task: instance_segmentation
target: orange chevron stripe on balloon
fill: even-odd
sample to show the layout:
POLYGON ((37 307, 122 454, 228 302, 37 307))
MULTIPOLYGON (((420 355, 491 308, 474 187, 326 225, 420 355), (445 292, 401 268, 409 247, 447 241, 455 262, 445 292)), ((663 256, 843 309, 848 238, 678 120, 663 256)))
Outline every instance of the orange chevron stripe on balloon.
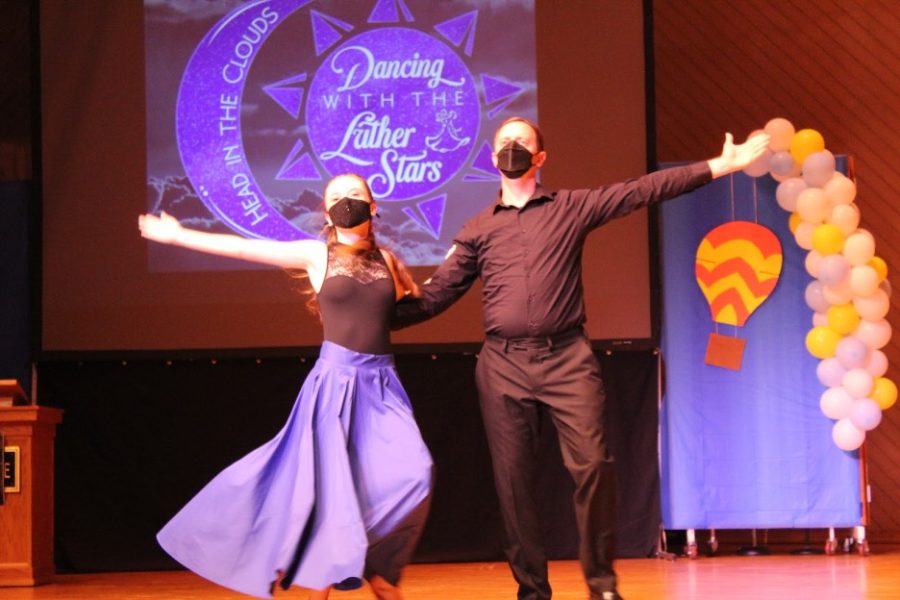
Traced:
POLYGON ((710 231, 701 242, 697 250, 695 272, 698 283, 709 304, 713 320, 719 323, 743 326, 754 310, 764 302, 775 288, 783 265, 783 256, 780 242, 772 231, 756 223, 744 221, 731 221, 710 231))

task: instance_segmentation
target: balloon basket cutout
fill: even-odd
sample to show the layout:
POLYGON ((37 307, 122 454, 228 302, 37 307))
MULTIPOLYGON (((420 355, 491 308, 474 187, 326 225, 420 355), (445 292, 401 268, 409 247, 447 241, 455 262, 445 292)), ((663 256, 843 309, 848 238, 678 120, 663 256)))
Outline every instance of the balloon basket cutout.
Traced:
MULTIPOLYGON (((709 305, 712 319, 717 324, 743 327, 751 315, 770 295, 776 287, 783 266, 783 255, 780 242, 775 234, 767 228, 756 223, 747 221, 731 221, 713 229, 701 240, 696 253, 695 273, 698 284, 709 305)), ((715 331, 710 334, 705 357, 706 364, 738 371, 741 367, 746 340, 733 336, 726 336, 715 331)))
POLYGON ((861 212, 856 200, 857 190, 855 180, 835 170, 835 158, 826 148, 824 137, 814 129, 796 130, 789 120, 775 117, 762 129, 771 137, 767 151, 743 171, 749 176, 758 177, 768 174, 777 181, 776 202, 790 214, 788 224, 797 244, 808 252, 804 267, 812 279, 805 289, 805 301, 812 311, 811 327, 805 341, 807 351, 820 360, 816 375, 825 388, 819 399, 820 408, 826 417, 833 420, 832 439, 841 450, 852 451, 862 446, 868 432, 877 427, 882 419, 882 412, 897 403, 897 384, 884 376, 889 365, 882 349, 891 338, 892 329, 887 319, 891 292, 887 263, 875 253, 875 240, 871 233, 859 227, 861 212))

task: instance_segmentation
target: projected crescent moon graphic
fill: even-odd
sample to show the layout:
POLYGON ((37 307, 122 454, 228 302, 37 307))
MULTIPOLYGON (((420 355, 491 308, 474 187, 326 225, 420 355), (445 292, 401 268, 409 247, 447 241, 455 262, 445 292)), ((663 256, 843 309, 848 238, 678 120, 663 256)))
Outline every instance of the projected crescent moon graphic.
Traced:
POLYGON ((194 52, 182 77, 176 109, 176 126, 179 150, 185 171, 203 202, 234 231, 253 237, 288 240, 309 237, 295 227, 272 207, 256 180, 246 160, 241 132, 241 101, 248 71, 259 49, 269 36, 290 14, 308 4, 311 0, 261 0, 251 2, 230 14, 205 36, 194 52))
POLYGON ((483 184, 499 180, 490 159, 491 139, 482 133, 482 121, 494 117, 527 90, 527 84, 484 73, 475 77, 467 61, 474 52, 479 10, 418 22, 403 0, 372 0, 369 11, 341 11, 337 4, 326 4, 318 11, 310 0, 251 0, 223 17, 204 36, 195 49, 181 78, 176 106, 177 145, 184 170, 200 200, 233 231, 251 237, 286 240, 312 237, 308 219, 294 209, 303 205, 306 215, 319 210, 320 191, 310 194, 303 181, 320 188, 330 176, 352 172, 366 179, 375 199, 392 203, 388 220, 396 230, 404 229, 425 248, 420 236, 441 240, 446 209, 454 203, 446 187, 452 182, 483 184), (296 42, 287 53, 264 50, 271 36, 272 49, 290 38, 296 42), (293 17, 291 24, 272 36, 281 25, 293 17))

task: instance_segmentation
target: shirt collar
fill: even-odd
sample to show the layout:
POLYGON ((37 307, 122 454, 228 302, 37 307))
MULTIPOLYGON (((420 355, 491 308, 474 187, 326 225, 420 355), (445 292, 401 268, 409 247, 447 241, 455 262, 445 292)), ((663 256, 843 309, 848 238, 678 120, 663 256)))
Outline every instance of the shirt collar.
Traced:
MULTIPOLYGON (((553 195, 550 193, 545 191, 541 184, 538 183, 533 193, 522 207, 523 210, 525 208, 534 201, 541 199, 552 199, 553 195)), ((514 209, 518 207, 503 204, 502 199, 502 190, 498 190, 497 197, 494 205, 492 214, 496 214, 499 210, 508 209, 514 209)))

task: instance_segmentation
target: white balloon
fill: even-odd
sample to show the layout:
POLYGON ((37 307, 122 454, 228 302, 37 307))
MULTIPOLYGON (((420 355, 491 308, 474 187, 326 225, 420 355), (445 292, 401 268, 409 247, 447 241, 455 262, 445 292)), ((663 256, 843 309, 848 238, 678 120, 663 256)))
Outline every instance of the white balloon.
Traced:
POLYGON ((853 298, 853 294, 848 281, 846 280, 836 285, 827 285, 823 286, 823 296, 830 305, 842 305, 851 302, 853 298))
POLYGON ((791 142, 795 133, 795 129, 792 123, 786 119, 779 116, 768 121, 762 130, 770 136, 769 148, 775 152, 789 150, 791 142))
POLYGON ((875 240, 871 233, 863 229, 860 229, 846 237, 842 252, 852 265, 857 266, 866 264, 875 256, 875 240))
POLYGON ((834 356, 845 369, 849 370, 863 367, 866 362, 871 351, 869 347, 860 339, 851 335, 847 335, 839 340, 836 347, 834 356))
POLYGON ((842 254, 830 254, 823 257, 816 266, 818 273, 817 278, 825 285, 836 287, 850 284, 849 276, 851 267, 849 262, 842 254))
POLYGON ((825 416, 831 419, 837 420, 848 416, 851 407, 853 403, 854 399, 843 387, 833 387, 824 391, 820 397, 820 409, 825 416))
POLYGON ((807 304, 813 311, 820 313, 826 313, 830 305, 824 295, 823 289, 824 287, 820 282, 813 280, 805 287, 804 297, 807 304))
POLYGON ((854 201, 856 194, 856 187, 855 183, 840 172, 835 172, 830 180, 823 185, 823 190, 833 204, 849 204, 854 201))
POLYGON ((855 204, 837 204, 833 206, 831 213, 826 220, 826 223, 830 223, 835 225, 841 230, 842 234, 846 237, 856 231, 859 225, 860 219, 860 212, 858 208, 855 204))
POLYGON ((803 220, 817 225, 822 223, 831 215, 832 209, 830 202, 821 189, 814 187, 808 187, 799 194, 797 198, 797 202, 796 211, 803 220))
POLYGON ((763 153, 742 170, 745 174, 751 177, 759 177, 769 172, 769 162, 773 153, 770 149, 766 148, 763 153))
POLYGON ((851 451, 860 447, 865 439, 866 433, 853 425, 849 418, 845 417, 836 422, 833 427, 832 434, 833 440, 840 449, 847 451, 851 451))
POLYGON ((871 295, 853 298, 853 304, 855 309, 862 319, 870 321, 877 321, 885 318, 889 311, 890 307, 890 301, 886 292, 879 288, 871 295))
POLYGON ((812 324, 815 328, 817 326, 828 327, 828 318, 827 313, 818 312, 814 312, 812 318, 812 324))
POLYGON ((877 271, 871 266, 867 264, 852 267, 850 271, 850 287, 856 297, 865 297, 873 294, 878 290, 879 278, 877 271))
POLYGON ((877 321, 861 320, 853 334, 864 342, 868 346, 872 349, 881 349, 887 344, 891 337, 892 331, 890 323, 886 319, 881 319, 877 321))
POLYGON ((849 369, 842 379, 842 386, 851 397, 856 398, 860 398, 868 396, 871 392, 874 384, 874 380, 870 373, 863 368, 849 369))
POLYGON ((851 405, 847 416, 856 428, 865 431, 871 430, 878 426, 882 419, 882 412, 877 402, 870 398, 857 398, 851 405))
POLYGON ((871 374, 873 378, 883 377, 887 372, 889 364, 885 353, 880 350, 872 350, 869 354, 868 358, 863 368, 871 374))
POLYGON ((842 383, 843 377, 846 374, 847 370, 836 357, 831 357, 820 361, 816 370, 817 377, 822 384, 830 388, 840 387, 842 383))
POLYGON ((815 250, 810 250, 807 254, 805 260, 805 268, 808 274, 814 278, 818 278, 818 264, 822 257, 821 253, 815 250))
POLYGON ((796 212, 797 198, 800 193, 808 187, 806 183, 802 178, 796 177, 792 177, 781 182, 776 189, 776 200, 780 207, 790 213, 796 212))
POLYGON ((813 246, 813 234, 816 226, 813 224, 806 221, 799 223, 794 233, 796 243, 802 248, 807 250, 811 250, 813 246))
POLYGON ((769 159, 769 165, 770 175, 774 177, 780 176, 782 181, 789 177, 798 175, 801 171, 799 166, 795 162, 789 151, 784 150, 780 151, 773 151, 769 159))
POLYGON ((789 173, 785 175, 780 175, 771 171, 770 174, 774 180, 780 183, 788 179, 794 178, 798 178, 801 172, 801 166, 795 164, 793 169, 789 173))
POLYGON ((807 184, 811 186, 821 187, 830 181, 835 172, 835 158, 831 152, 826 149, 821 151, 812 153, 803 161, 802 170, 802 175, 807 184))

